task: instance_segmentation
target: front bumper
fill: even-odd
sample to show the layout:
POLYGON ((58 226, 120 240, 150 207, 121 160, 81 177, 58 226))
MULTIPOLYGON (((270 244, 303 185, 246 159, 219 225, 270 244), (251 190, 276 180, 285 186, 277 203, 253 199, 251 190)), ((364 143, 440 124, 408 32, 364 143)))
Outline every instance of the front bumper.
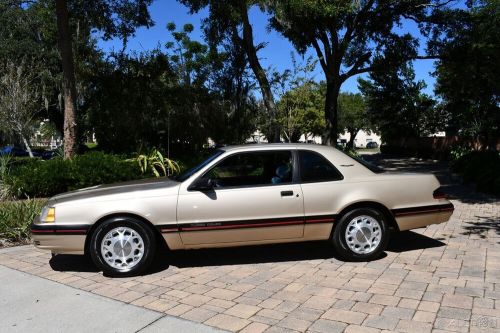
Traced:
POLYGON ((82 225, 51 223, 41 224, 38 217, 31 223, 31 231, 33 243, 37 248, 44 250, 49 250, 53 253, 84 254, 86 237, 90 227, 89 225, 82 225))

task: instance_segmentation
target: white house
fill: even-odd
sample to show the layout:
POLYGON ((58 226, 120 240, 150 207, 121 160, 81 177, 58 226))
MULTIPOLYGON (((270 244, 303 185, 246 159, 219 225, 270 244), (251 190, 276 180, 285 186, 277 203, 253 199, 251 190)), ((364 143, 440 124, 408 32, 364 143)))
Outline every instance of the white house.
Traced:
MULTIPOLYGON (((376 142, 380 147, 381 143, 381 137, 373 132, 367 132, 360 130, 357 135, 354 142, 356 148, 361 148, 365 147, 368 142, 376 142)), ((246 143, 265 143, 268 141, 263 134, 257 129, 246 141, 246 143)), ((306 139, 305 135, 302 135, 299 140, 299 142, 304 142, 320 144, 323 142, 321 136, 308 136, 306 139)), ((341 143, 347 143, 350 138, 350 133, 346 132, 340 135, 339 139, 341 143)))
MULTIPOLYGON (((364 130, 360 130, 356 136, 354 142, 354 146, 357 148, 362 148, 366 147, 366 144, 370 142, 375 142, 380 146, 382 142, 380 136, 373 132, 365 132, 364 130)), ((340 140, 345 140, 345 142, 349 142, 350 138, 350 134, 349 132, 345 132, 340 135, 340 140)))

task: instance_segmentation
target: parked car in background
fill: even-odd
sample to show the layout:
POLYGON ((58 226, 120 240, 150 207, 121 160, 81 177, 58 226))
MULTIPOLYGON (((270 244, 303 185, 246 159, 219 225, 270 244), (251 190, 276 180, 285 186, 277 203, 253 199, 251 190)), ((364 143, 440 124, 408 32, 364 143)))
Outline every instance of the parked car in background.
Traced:
POLYGON ((33 222, 31 229, 35 246, 57 253, 90 254, 96 264, 106 273, 112 275, 127 275, 138 274, 149 266, 156 251, 166 249, 173 250, 323 240, 332 242, 338 254, 347 260, 370 260, 378 257, 387 246, 391 230, 402 231, 448 221, 454 208, 439 189, 440 184, 434 175, 385 173, 361 160, 355 159, 330 146, 303 144, 263 144, 222 147, 202 163, 172 179, 151 179, 111 185, 97 186, 63 194, 51 198, 39 217, 33 222))
POLYGON ((25 150, 19 147, 15 146, 6 146, 1 148, 0 149, 0 155, 9 155, 15 157, 24 157, 29 156, 29 153, 25 150))
POLYGON ((374 141, 371 141, 366 144, 366 148, 377 148, 379 147, 378 143, 374 141))
MULTIPOLYGON (((7 146, 0 148, 0 156, 5 155, 9 155, 13 157, 29 157, 29 153, 25 149, 15 146, 7 146)), ((46 150, 38 148, 32 150, 33 157, 43 158, 41 159, 47 160, 51 159, 57 156, 57 150, 46 150)))
POLYGON ((51 159, 57 156, 58 153, 57 150, 45 150, 47 151, 43 151, 40 156, 41 156, 42 159, 47 160, 51 159))

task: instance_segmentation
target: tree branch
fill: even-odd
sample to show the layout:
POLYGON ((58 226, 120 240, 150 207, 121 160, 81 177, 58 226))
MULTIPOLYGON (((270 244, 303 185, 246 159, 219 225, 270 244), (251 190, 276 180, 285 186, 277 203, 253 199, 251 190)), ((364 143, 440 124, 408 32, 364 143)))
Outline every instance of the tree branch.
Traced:
POLYGON ((423 55, 418 55, 412 58, 407 59, 410 60, 421 60, 438 59, 442 59, 444 58, 440 55, 429 55, 421 56, 423 55))
POLYGON ((438 3, 436 4, 432 3, 422 4, 416 5, 415 8, 428 7, 438 8, 439 7, 445 6, 454 1, 455 0, 449 0, 442 3, 438 3))
MULTIPOLYGON (((354 70, 354 66, 346 73, 340 76, 343 80, 344 81, 350 77, 360 74, 375 71, 379 71, 388 66, 376 66, 372 65, 367 67, 361 68, 354 70)), ((438 59, 442 59, 444 58, 438 55, 416 55, 418 56, 408 58, 403 61, 422 60, 438 59)))
POLYGON ((324 52, 326 57, 326 61, 327 63, 331 63, 332 49, 327 35, 325 31, 326 30, 323 30, 319 32, 319 37, 324 46, 324 52))
POLYGON ((356 70, 352 70, 352 69, 348 72, 349 74, 349 76, 347 76, 347 73, 341 76, 344 78, 344 82, 347 78, 360 74, 375 71, 379 70, 383 67, 381 66, 369 66, 367 67, 361 68, 356 70))
POLYGON ((345 35, 344 33, 344 37, 340 43, 342 52, 346 50, 349 43, 352 39, 352 37, 357 26, 361 16, 373 5, 374 1, 375 0, 370 0, 362 7, 354 17, 352 21, 352 24, 348 26, 345 35))
POLYGON ((322 51, 317 41, 314 38, 310 41, 312 41, 312 44, 315 49, 322 68, 326 75, 329 75, 328 68, 327 64, 326 64, 324 56, 322 51))
POLYGON ((357 73, 360 67, 365 63, 369 61, 372 53, 371 52, 367 52, 358 58, 358 59, 351 68, 350 70, 343 74, 341 76, 342 81, 344 81, 350 77, 360 73, 357 73))

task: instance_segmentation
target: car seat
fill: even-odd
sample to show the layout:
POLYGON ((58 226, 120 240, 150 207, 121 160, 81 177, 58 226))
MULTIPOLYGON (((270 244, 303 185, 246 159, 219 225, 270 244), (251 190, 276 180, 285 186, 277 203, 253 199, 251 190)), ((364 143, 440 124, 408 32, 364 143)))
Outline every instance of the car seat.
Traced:
POLYGON ((271 184, 276 184, 289 181, 288 179, 291 171, 289 166, 287 165, 281 165, 279 166, 278 166, 275 173, 276 173, 276 176, 272 177, 271 182, 273 183, 271 184))

